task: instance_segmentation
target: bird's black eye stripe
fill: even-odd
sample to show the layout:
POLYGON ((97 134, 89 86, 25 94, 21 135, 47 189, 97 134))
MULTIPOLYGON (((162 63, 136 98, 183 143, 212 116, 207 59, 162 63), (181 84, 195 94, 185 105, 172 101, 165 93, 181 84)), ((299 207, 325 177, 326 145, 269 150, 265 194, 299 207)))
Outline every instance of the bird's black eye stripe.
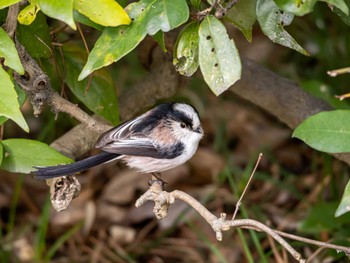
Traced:
POLYGON ((192 120, 186 115, 183 113, 179 111, 176 111, 176 109, 173 113, 172 117, 176 120, 180 122, 181 123, 181 127, 182 127, 182 123, 186 126, 190 128, 194 127, 193 126, 192 120))

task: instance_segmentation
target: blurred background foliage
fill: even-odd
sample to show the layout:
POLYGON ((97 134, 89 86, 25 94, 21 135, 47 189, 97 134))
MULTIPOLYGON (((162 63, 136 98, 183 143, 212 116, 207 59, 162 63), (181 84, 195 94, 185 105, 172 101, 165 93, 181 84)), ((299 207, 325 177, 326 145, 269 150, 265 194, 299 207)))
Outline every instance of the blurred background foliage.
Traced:
MULTIPOLYGON (((158 222, 151 213, 151 206, 137 209, 133 205, 135 200, 147 187, 148 177, 126 169, 122 165, 113 163, 94 168, 79 177, 82 183, 82 192, 68 210, 56 214, 50 207, 47 190, 44 182, 35 181, 29 176, 0 171, 0 262, 284 262, 288 262, 282 249, 261 233, 250 230, 227 231, 221 243, 215 240, 215 235, 202 219, 185 205, 178 203, 172 208, 168 219, 158 222)), ((335 219, 334 215, 349 177, 349 167, 325 153, 315 151, 296 139, 290 139, 291 131, 274 117, 248 102, 231 93, 225 93, 217 98, 210 92, 199 72, 184 81, 184 88, 179 90, 172 100, 185 100, 195 105, 201 114, 206 135, 196 156, 187 164, 164 174, 168 190, 181 189, 193 195, 217 215, 221 212, 232 213, 237 199, 242 192, 258 153, 263 152, 264 158, 241 208, 240 217, 249 217, 271 225, 277 229, 318 240, 349 246, 349 213, 335 219)), ((349 66, 350 58, 350 28, 323 3, 317 3, 312 13, 302 17, 296 17, 287 30, 311 55, 305 56, 293 50, 274 44, 264 36, 257 24, 254 25, 252 43, 248 42, 241 33, 230 24, 225 22, 228 33, 235 41, 241 56, 248 57, 279 74, 296 81, 307 91, 327 101, 333 106, 340 109, 349 109, 348 100, 340 101, 333 96, 349 92, 350 75, 346 74, 332 78, 326 71, 349 66)), ((144 79, 150 70, 145 46, 157 46, 152 37, 147 37, 140 46, 115 63, 94 73, 89 90, 85 90, 89 79, 78 83, 76 79, 86 60, 87 54, 81 34, 90 50, 101 33, 99 30, 80 24, 82 34, 72 30, 61 22, 46 17, 51 39, 45 41, 51 45, 49 54, 45 54, 45 44, 37 62, 49 76, 54 89, 90 114, 94 113, 100 87, 104 88, 115 107, 103 109, 111 122, 115 125, 119 120, 116 96, 144 79)), ((48 108, 37 118, 33 116, 31 107, 27 101, 22 109, 32 132, 26 134, 12 122, 5 122, 3 138, 27 138, 50 143, 77 125, 77 121, 62 114, 55 115, 48 108)), ((330 250, 321 250, 314 262, 348 262, 345 254, 330 250)), ((294 241, 292 245, 307 258, 318 248, 294 241)), ((178 30, 165 34, 166 44, 173 47, 178 30)), ((29 32, 19 26, 18 31, 19 41, 29 32)), ((5 22, 6 8, 0 11, 0 21, 5 22)), ((37 19, 46 19, 39 11, 37 19)), ((101 105, 110 103, 102 100, 101 105)))

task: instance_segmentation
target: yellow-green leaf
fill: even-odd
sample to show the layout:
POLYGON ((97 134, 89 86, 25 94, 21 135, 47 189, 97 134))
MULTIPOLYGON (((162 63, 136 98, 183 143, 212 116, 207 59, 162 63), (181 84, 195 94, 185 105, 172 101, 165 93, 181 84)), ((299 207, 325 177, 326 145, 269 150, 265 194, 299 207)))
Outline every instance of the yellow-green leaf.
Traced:
POLYGON ((4 64, 9 67, 13 69, 20 74, 24 74, 24 69, 20 61, 15 45, 11 39, 4 30, 0 26, 0 58, 4 58, 5 59, 4 64))
MULTIPOLYGON (((42 12, 48 16, 62 21, 69 25, 72 29, 76 30, 76 26, 73 17, 73 0, 38 0, 38 3, 42 12)), ((98 9, 97 5, 95 9, 98 9)))
POLYGON ((29 128, 20 110, 20 107, 17 98, 17 94, 14 88, 14 86, 9 76, 5 70, 1 66, 0 69, 0 115, 13 120, 15 122, 24 130, 29 133, 29 128))
POLYGON ((101 36, 96 42, 94 47, 89 56, 87 62, 79 76, 79 80, 83 79, 95 70, 111 64, 111 63, 115 62, 135 48, 145 37, 147 34, 152 35, 156 34, 159 30, 166 32, 182 24, 188 20, 189 13, 188 6, 185 0, 141 0, 141 1, 133 3, 127 6, 126 11, 133 21, 130 25, 126 26, 123 25, 118 27, 106 27, 101 36))
POLYGON ((18 18, 18 22, 21 24, 25 25, 29 25, 35 20, 37 12, 41 9, 40 8, 37 4, 32 2, 31 4, 26 7, 19 13, 18 18))
POLYGON ((17 3, 21 1, 22 0, 1 0, 0 3, 0 9, 2 9, 17 3))
POLYGON ((130 24, 131 20, 128 15, 120 5, 116 1, 112 0, 97 0, 93 1, 89 0, 74 0, 74 8, 94 22, 101 25, 106 26, 116 26, 126 24, 130 24))

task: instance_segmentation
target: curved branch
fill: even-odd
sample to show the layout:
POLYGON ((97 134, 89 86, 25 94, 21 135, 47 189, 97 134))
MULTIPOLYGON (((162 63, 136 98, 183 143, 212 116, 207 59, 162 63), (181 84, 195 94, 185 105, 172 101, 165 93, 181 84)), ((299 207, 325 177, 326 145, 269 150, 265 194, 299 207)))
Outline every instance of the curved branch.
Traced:
POLYGON ((283 237, 287 237, 287 238, 322 247, 344 252, 346 255, 350 255, 350 248, 327 243, 300 237, 279 231, 273 229, 258 221, 251 219, 236 219, 226 220, 226 213, 221 213, 219 218, 212 214, 211 212, 195 199, 186 193, 178 190, 171 192, 162 191, 163 183, 156 180, 151 182, 152 183, 149 189, 136 201, 135 206, 139 207, 143 205, 148 201, 153 201, 155 205, 153 211, 158 220, 164 218, 168 215, 168 211, 171 205, 178 199, 183 201, 189 205, 199 213, 208 223, 216 234, 216 238, 220 241, 222 240, 222 231, 226 231, 232 228, 248 228, 264 232, 268 235, 273 238, 282 246, 299 262, 307 262, 283 237))

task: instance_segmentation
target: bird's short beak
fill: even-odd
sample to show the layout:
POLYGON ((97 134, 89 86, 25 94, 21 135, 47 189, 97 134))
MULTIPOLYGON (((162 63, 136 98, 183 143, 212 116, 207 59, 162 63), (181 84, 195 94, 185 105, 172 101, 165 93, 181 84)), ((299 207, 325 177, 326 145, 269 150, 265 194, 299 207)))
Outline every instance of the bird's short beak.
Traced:
POLYGON ((197 133, 203 134, 203 130, 202 127, 198 127, 195 131, 197 133))

